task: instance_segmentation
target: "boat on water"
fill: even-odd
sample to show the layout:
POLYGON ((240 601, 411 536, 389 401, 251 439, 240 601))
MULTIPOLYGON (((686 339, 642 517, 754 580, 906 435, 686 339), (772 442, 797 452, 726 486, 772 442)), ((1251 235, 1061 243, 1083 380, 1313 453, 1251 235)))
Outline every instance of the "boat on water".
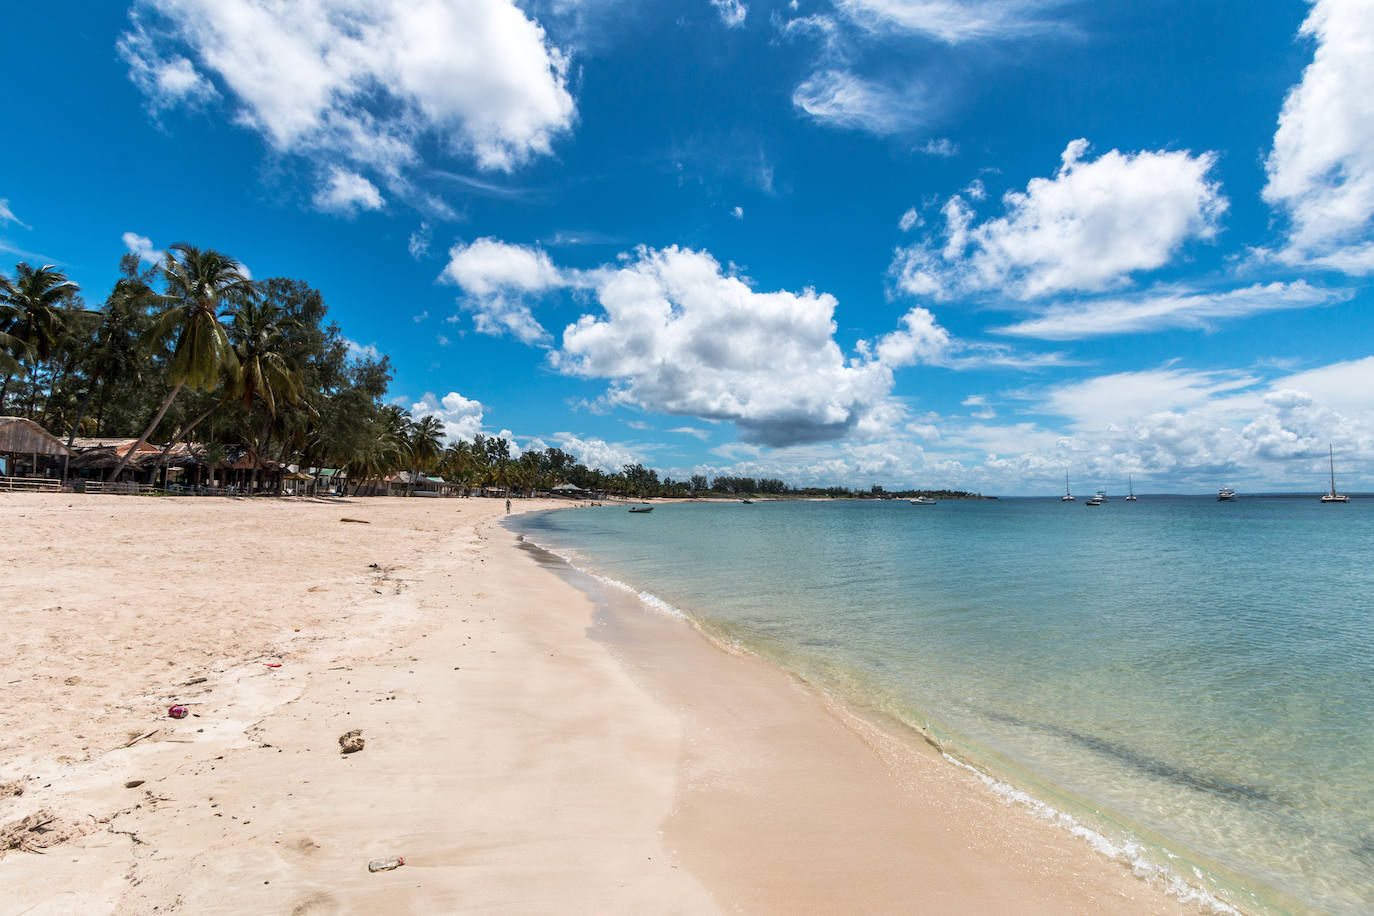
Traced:
POLYGON ((1324 504, 1329 503, 1346 503, 1350 500, 1348 495, 1337 493, 1334 481, 1334 458, 1330 443, 1329 445, 1330 477, 1330 493, 1320 496, 1320 502, 1324 504))
POLYGON ((1139 501, 1133 491, 1133 482, 1130 476, 1128 474, 1128 487, 1129 491, 1127 497, 1125 497, 1125 501, 1139 501))
POLYGON ((631 513, 649 513, 653 511, 654 507, 650 506, 639 506, 635 507, 630 507, 628 511, 631 513))
POLYGON ((1075 497, 1070 492, 1068 476, 1068 472, 1066 470, 1066 490, 1065 495, 1061 498, 1061 502, 1070 502, 1075 501, 1075 497))
POLYGON ((937 504, 937 500, 931 497, 918 496, 909 500, 910 504, 916 506, 931 506, 937 504))
POLYGON ((1100 490, 1085 502, 1085 506, 1100 506, 1109 500, 1108 499, 1104 492, 1100 490))
POLYGON ((740 503, 748 505, 753 504, 755 501, 751 499, 742 499, 740 503))
POLYGON ((1218 501, 1232 501, 1236 499, 1236 493, 1230 486, 1224 486, 1218 491, 1217 498, 1218 501))

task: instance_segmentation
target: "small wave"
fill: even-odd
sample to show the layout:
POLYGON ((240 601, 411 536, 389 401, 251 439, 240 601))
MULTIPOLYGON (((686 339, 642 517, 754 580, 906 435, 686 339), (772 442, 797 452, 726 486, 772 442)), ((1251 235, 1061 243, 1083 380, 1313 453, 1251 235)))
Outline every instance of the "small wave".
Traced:
POLYGON ((557 558, 567 564, 570 568, 603 584, 633 595, 648 607, 671 616, 683 619, 690 619, 687 614, 651 592, 638 590, 623 581, 601 574, 587 567, 580 565, 575 554, 561 551, 557 549, 537 542, 526 536, 524 542, 557 558))
MULTIPOLYGON (((1003 801, 1029 809, 1034 815, 1053 824, 1086 843, 1098 853, 1110 859, 1127 865, 1135 876, 1149 883, 1159 882, 1168 894, 1187 904, 1198 907, 1201 912, 1221 916, 1243 916, 1242 912, 1203 888, 1190 883, 1173 870, 1150 860, 1141 844, 1131 841, 1114 841, 1101 832, 1086 825, 1074 817, 946 752, 941 753, 946 761, 971 773, 988 787, 1003 801)), ((1193 868, 1194 875, 1200 880, 1204 877, 1198 869, 1193 868)))

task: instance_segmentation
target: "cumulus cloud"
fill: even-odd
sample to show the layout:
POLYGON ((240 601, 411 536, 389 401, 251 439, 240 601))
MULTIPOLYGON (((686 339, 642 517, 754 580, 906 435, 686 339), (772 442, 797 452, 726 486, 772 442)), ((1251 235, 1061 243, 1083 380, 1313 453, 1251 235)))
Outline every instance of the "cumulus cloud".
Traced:
POLYGON ((1207 328, 1212 320, 1242 317, 1269 311, 1326 306, 1349 300, 1354 293, 1350 290, 1320 288, 1300 280, 1292 283, 1277 282, 1215 292, 1203 292, 1181 288, 1156 289, 1129 296, 1054 305, 1034 317, 993 330, 1001 334, 1055 340, 1069 340, 1128 333, 1146 332, 1169 328, 1207 328))
POLYGON ((995 290, 1023 300, 1068 290, 1099 291, 1126 282, 1131 274, 1165 265, 1189 239, 1214 239, 1228 201, 1207 177, 1217 157, 1209 152, 1195 157, 1187 152, 1109 152, 1088 162, 1088 140, 1075 140, 1063 151, 1061 167, 1052 179, 1031 179, 1024 192, 1012 190, 1002 197, 1004 215, 978 224, 976 213, 963 196, 953 195, 940 211, 944 218, 943 239, 932 235, 897 252, 891 271, 906 292, 940 299, 995 290))
POLYGON ((1368 0, 1316 0, 1299 34, 1316 42, 1314 58, 1284 102, 1272 150, 1266 162, 1267 178, 1263 199, 1289 216, 1290 227, 1286 245, 1276 254, 1281 260, 1296 264, 1313 263, 1360 275, 1374 273, 1374 241, 1370 238, 1374 223, 1374 96, 1368 91, 1374 80, 1374 13, 1368 0))
POLYGON ((892 270, 899 287, 909 293, 939 299, 993 291, 1024 300, 1067 290, 1098 291, 1124 284, 1134 273, 1164 266, 1188 241, 1213 239, 1228 205, 1218 185, 1207 177, 1216 159, 1210 152, 1195 156, 1185 151, 1124 153, 1114 150, 1088 161, 1086 139, 1069 143, 1054 178, 1032 178, 1024 192, 1012 191, 1003 196, 1004 215, 979 223, 970 203, 957 194, 942 207, 943 237, 931 234, 915 245, 898 249, 892 270))
POLYGON ((898 88, 864 78, 847 69, 824 69, 813 73, 794 90, 792 101, 795 106, 814 120, 832 126, 866 131, 880 136, 901 133, 921 125, 928 115, 928 100, 923 87, 918 84, 898 88))
POLYGON ((577 460, 588 467, 614 473, 619 472, 627 464, 642 463, 641 457, 631 449, 619 445, 615 445, 598 438, 583 438, 567 432, 560 432, 555 435, 561 449, 566 452, 575 456, 577 460))
POLYGON ((371 360, 378 360, 382 358, 382 354, 375 344, 362 344, 345 337, 343 340, 348 354, 351 358, 358 359, 364 358, 371 360))
POLYGON ((163 260, 165 252, 155 248, 149 238, 132 232, 124 232, 121 238, 128 251, 136 255, 142 260, 152 264, 158 264, 163 260))
POLYGON ((442 423, 446 437, 457 442, 471 440, 481 429, 485 408, 480 401, 467 398, 456 392, 450 392, 440 399, 427 392, 420 400, 411 406, 410 413, 417 420, 425 416, 433 416, 442 423))
POLYGON ((1025 37, 1063 28, 1044 14, 1064 4, 1064 0, 838 0, 836 6, 842 13, 861 26, 874 31, 892 31, 916 33, 949 44, 1025 37))
POLYGON ((498 336, 507 333, 528 344, 541 344, 551 341, 550 333, 533 317, 529 298, 568 284, 565 276, 541 249, 505 243, 485 236, 469 244, 459 243, 450 250, 448 262, 439 277, 439 281, 461 287, 466 294, 458 303, 473 315, 474 326, 479 332, 498 336))
POLYGON ((350 217, 360 210, 377 210, 382 208, 385 202, 376 186, 366 178, 355 172, 333 166, 313 197, 314 204, 320 210, 350 217))
POLYGON ((710 0, 711 5, 716 9, 723 23, 729 28, 739 28, 744 25, 748 12, 747 6, 740 0, 710 0))
POLYGON ((351 0, 137 0, 118 49, 154 110, 211 98, 217 84, 235 104, 238 123, 258 131, 277 152, 340 156, 355 167, 393 176, 418 159, 417 146, 432 139, 456 154, 470 157, 483 169, 508 171, 535 156, 549 154, 554 139, 574 123, 575 105, 567 85, 568 57, 513 0, 415 0, 367 4, 351 0))
POLYGON ((564 331, 562 346, 549 355, 553 366, 566 374, 612 380, 606 401, 669 414, 733 421, 745 441, 774 446, 838 438, 890 424, 896 408, 889 402, 891 368, 872 358, 848 362, 835 341, 835 297, 812 290, 756 293, 743 278, 726 273, 710 254, 671 247, 660 251, 641 248, 622 266, 603 268, 586 277, 604 313, 584 315, 564 331))

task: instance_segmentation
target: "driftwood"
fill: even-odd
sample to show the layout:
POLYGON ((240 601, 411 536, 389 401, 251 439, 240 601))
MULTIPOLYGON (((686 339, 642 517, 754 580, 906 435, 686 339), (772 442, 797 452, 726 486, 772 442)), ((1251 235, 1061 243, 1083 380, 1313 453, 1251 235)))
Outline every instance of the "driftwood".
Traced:
POLYGON ((370 524, 370 522, 365 520, 346 517, 343 517, 339 520, 342 522, 347 523, 370 524))
POLYGON ((125 744, 120 747, 126 748, 157 733, 158 729, 155 729, 147 733, 138 736, 130 740, 125 744))

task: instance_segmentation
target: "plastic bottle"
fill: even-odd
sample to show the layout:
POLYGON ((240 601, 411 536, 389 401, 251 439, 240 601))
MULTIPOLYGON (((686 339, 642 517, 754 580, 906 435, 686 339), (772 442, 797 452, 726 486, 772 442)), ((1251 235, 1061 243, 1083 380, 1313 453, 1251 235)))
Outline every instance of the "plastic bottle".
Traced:
POLYGON ((374 872, 392 870, 405 864, 404 857, 397 856, 384 859, 375 859, 369 862, 368 867, 369 872, 374 872))

